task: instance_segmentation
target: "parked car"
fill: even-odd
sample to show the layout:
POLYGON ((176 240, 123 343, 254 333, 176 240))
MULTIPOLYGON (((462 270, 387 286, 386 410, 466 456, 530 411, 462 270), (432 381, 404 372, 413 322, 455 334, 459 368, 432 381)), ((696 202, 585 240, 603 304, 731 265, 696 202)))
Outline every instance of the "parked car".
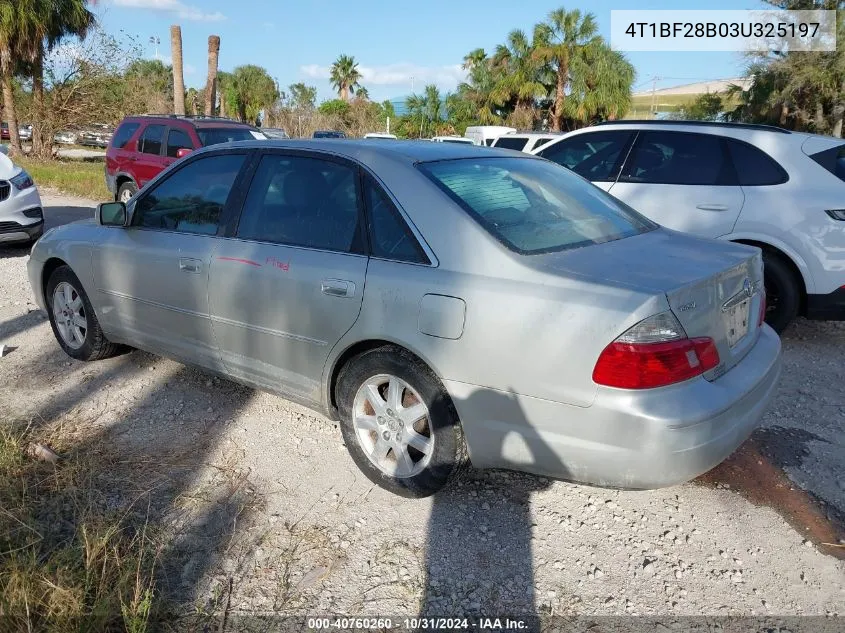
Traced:
POLYGON ((341 139, 346 138, 346 134, 344 132, 335 130, 318 130, 313 133, 312 138, 326 138, 341 139))
POLYGON ((508 133, 516 133, 516 129, 511 127, 503 126, 495 126, 490 125, 486 126, 470 126, 466 128, 464 136, 472 140, 474 144, 490 146, 497 137, 508 133))
POLYGON ((397 140, 396 136, 392 134, 382 133, 367 133, 362 137, 365 139, 378 139, 397 140))
POLYGON ((690 122, 622 121, 579 130, 536 150, 537 154, 571 169, 665 227, 697 235, 753 245, 762 248, 768 304, 766 320, 779 333, 799 314, 812 319, 845 320, 845 140, 793 132, 769 126, 690 122))
POLYGON ((467 452, 475 466, 514 469, 608 486, 651 488, 685 481, 717 465, 750 434, 773 395, 780 367, 780 339, 763 321, 762 261, 759 248, 680 234, 660 227, 566 169, 529 155, 442 143, 302 140, 241 143, 198 150, 157 177, 128 202, 102 203, 95 219, 50 230, 35 246, 28 263, 29 280, 63 350, 78 361, 107 358, 123 343, 204 367, 242 383, 281 394, 339 420, 345 443, 358 466, 373 482, 403 496, 425 496, 442 487, 467 452))
POLYGON ((9 124, 6 122, 2 122, 0 125, 0 140, 10 140, 11 136, 10 137, 9 124))
POLYGON ((60 144, 76 144, 78 140, 78 132, 74 130, 62 130, 54 135, 54 142, 60 144))
POLYGON ((510 149, 530 153, 561 136, 560 134, 549 132, 544 133, 512 133, 504 134, 494 139, 492 146, 504 149, 510 149))
POLYGON ((114 130, 109 126, 105 124, 94 124, 79 133, 77 137, 77 143, 84 146, 103 148, 107 147, 112 137, 114 130))
POLYGON ((468 138, 455 136, 436 136, 429 139, 433 142, 447 143, 468 144, 474 144, 473 140, 468 138))
POLYGON ((198 148, 226 142, 245 140, 266 140, 266 136, 255 127, 229 119, 213 117, 198 117, 170 115, 140 115, 126 117, 117 129, 106 152, 105 171, 106 184, 117 200, 127 201, 142 187, 177 159, 198 148))
POLYGON ((271 128, 263 127, 259 129, 265 136, 271 139, 279 139, 281 140, 290 138, 287 132, 282 128, 271 128))
POLYGON ((44 230, 42 206, 38 190, 31 176, 22 168, 14 163, 4 152, 0 152, 0 243, 22 243, 33 242, 40 238, 44 230))
POLYGON ((19 127, 19 137, 21 141, 28 141, 32 139, 32 125, 25 124, 20 126, 19 127))

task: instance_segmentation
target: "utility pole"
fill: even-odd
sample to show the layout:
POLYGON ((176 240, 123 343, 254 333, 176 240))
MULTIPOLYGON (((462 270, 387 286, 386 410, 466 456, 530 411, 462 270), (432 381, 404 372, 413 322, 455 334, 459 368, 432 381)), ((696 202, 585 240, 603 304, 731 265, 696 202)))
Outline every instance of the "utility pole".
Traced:
POLYGON ((654 119, 656 118, 656 85, 657 81, 661 80, 661 78, 655 75, 652 79, 652 89, 651 112, 651 118, 654 119))
POLYGON ((149 38, 149 42, 154 45, 155 49, 155 59, 158 60, 159 56, 158 47, 160 43, 160 37, 150 36, 149 38))

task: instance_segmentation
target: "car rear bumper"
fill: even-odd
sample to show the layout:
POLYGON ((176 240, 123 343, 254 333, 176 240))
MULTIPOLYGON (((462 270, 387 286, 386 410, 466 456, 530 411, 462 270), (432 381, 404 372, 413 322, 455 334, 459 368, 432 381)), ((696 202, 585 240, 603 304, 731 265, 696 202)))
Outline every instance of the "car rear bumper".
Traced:
POLYGON ((845 320, 845 285, 828 294, 807 294, 807 318, 817 320, 845 320))
POLYGON ((775 392, 780 372, 780 338, 766 325, 752 350, 735 367, 713 382, 698 378, 665 388, 637 391, 600 388, 591 407, 579 407, 446 380, 446 386, 460 415, 472 464, 482 468, 507 468, 603 486, 636 489, 657 488, 685 482, 713 468, 731 454, 754 430, 775 392))

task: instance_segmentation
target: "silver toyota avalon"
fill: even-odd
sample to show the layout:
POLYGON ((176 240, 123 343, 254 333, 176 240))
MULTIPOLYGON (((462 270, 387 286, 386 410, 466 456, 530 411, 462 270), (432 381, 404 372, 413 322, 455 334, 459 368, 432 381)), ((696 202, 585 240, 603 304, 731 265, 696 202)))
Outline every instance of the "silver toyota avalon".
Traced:
POLYGON ((298 402, 339 421, 346 446, 357 465, 374 483, 403 496, 426 496, 442 488, 468 457, 476 468, 508 468, 605 486, 648 489, 687 481, 720 463, 750 435, 775 391, 780 368, 780 340, 764 322, 761 251, 753 247, 696 238, 663 229, 563 167, 526 154, 456 144, 311 140, 243 142, 196 151, 174 164, 128 201, 101 204, 94 219, 51 230, 35 245, 28 266, 32 288, 63 350, 78 361, 104 359, 129 346, 167 356, 298 402))

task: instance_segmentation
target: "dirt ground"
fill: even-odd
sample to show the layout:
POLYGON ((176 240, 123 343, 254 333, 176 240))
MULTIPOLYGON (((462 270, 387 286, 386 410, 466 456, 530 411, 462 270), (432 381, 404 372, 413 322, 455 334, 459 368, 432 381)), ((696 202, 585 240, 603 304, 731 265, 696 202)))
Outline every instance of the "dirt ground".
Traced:
MULTIPOLYGON (((374 487, 353 465, 335 424, 304 408, 138 351, 97 363, 80 363, 67 358, 54 340, 45 316, 35 308, 25 272, 28 249, 0 246, 0 341, 13 350, 0 360, 0 419, 26 420, 51 430, 64 453, 99 450, 104 456, 102 472, 93 473, 117 508, 137 506, 167 526, 167 545, 162 553, 162 589, 194 618, 210 618, 221 613, 364 614, 547 613, 569 615, 755 615, 845 614, 845 531, 845 383, 842 379, 845 323, 798 321, 784 334, 784 371, 779 395, 752 439, 726 463, 695 482, 662 490, 630 492, 599 489, 501 471, 472 471, 457 485, 430 500, 405 500, 374 487)), ((49 226, 91 215, 93 202, 45 195, 45 213, 49 226)))

